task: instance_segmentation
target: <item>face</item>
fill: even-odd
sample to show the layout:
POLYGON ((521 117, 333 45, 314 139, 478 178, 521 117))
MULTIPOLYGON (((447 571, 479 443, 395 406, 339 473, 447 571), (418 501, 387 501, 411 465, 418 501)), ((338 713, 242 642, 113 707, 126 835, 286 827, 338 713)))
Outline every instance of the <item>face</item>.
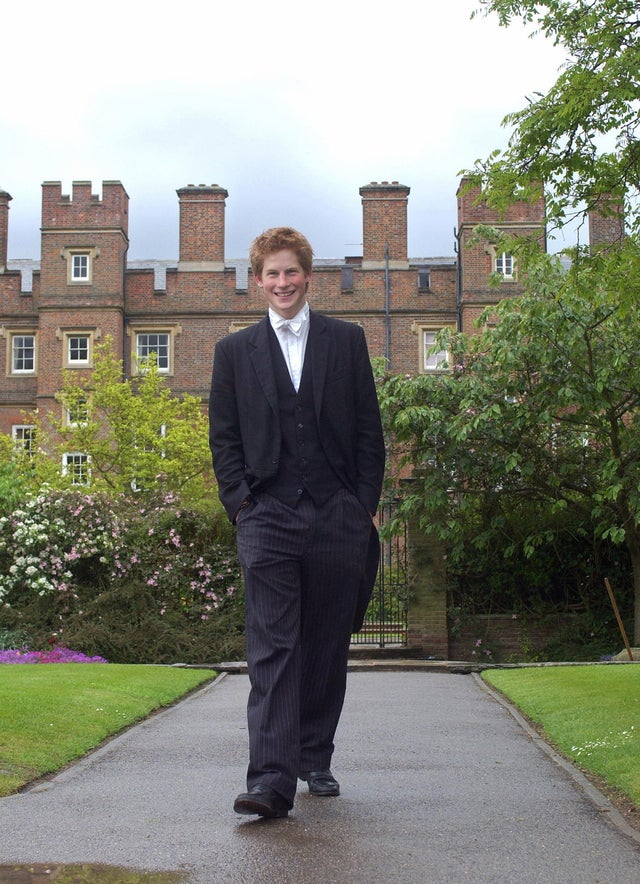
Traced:
POLYGON ((284 318, 289 319, 294 317, 300 310, 306 301, 306 292, 311 276, 304 273, 296 255, 293 251, 286 249, 268 255, 265 259, 261 275, 256 277, 257 284, 262 287, 269 304, 274 311, 284 318))

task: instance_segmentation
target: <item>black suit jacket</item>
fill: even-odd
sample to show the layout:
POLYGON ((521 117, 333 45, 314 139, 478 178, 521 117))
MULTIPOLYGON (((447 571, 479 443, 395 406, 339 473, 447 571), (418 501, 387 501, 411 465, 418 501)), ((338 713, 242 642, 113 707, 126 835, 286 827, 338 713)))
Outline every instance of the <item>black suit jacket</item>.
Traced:
MULTIPOLYGON (((210 399, 210 443, 221 502, 232 522, 245 498, 276 474, 280 452, 281 439, 276 384, 269 342, 269 319, 267 314, 258 324, 221 339, 215 349, 210 399)), ((376 513, 381 492, 385 461, 385 449, 375 385, 364 333, 359 325, 311 312, 306 358, 312 360, 315 414, 321 442, 327 458, 344 485, 354 493, 370 514, 376 513)), ((379 552, 377 533, 373 528, 367 572, 368 596, 373 585, 379 552)))
MULTIPOLYGON (((220 498, 230 519, 234 519, 240 505, 250 493, 275 475, 278 467, 281 439, 276 384, 269 343, 269 320, 267 316, 256 325, 225 337, 216 345, 210 399, 210 442, 220 498)), ((380 498, 385 460, 385 451, 376 392, 364 334, 358 325, 311 312, 307 355, 312 361, 315 410, 320 439, 329 462, 346 487, 354 493, 370 513, 375 513, 380 498)))

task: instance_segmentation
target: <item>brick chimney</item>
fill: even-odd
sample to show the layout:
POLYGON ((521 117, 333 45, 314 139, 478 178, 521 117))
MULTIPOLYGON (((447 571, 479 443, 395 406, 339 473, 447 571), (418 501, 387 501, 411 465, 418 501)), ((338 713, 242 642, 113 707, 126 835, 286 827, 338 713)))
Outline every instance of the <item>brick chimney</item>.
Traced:
POLYGON ((589 232, 589 247, 604 246, 621 242, 625 235, 624 207, 621 200, 615 198, 609 194, 602 194, 588 212, 589 232))
POLYGON ((0 272, 4 272, 6 268, 8 253, 8 226, 9 204, 12 198, 10 194, 3 190, 0 190, 0 272))
POLYGON ((359 192, 362 198, 363 214, 363 269, 374 269, 384 266, 388 247, 389 266, 394 269, 408 269, 407 220, 407 207, 410 188, 395 181, 391 183, 384 181, 380 183, 373 182, 360 188, 359 192))
POLYGON ((197 271, 224 270, 225 244, 225 200, 228 196, 228 191, 217 184, 207 185, 190 185, 177 190, 180 206, 179 259, 178 269, 184 271, 197 271))

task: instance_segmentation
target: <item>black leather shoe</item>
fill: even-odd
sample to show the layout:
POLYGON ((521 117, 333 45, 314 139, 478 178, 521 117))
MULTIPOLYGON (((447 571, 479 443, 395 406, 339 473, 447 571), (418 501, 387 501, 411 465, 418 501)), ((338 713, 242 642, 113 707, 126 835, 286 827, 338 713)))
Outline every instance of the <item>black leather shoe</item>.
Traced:
POLYGON ((319 771, 304 772, 300 774, 300 779, 307 781, 310 794, 322 797, 331 797, 340 795, 340 788, 339 784, 333 776, 330 770, 321 770, 319 771))
POLYGON ((239 794, 234 803, 234 811, 239 814, 246 815, 257 815, 269 818, 284 818, 288 816, 289 806, 285 799, 267 785, 258 784, 245 793, 239 794))

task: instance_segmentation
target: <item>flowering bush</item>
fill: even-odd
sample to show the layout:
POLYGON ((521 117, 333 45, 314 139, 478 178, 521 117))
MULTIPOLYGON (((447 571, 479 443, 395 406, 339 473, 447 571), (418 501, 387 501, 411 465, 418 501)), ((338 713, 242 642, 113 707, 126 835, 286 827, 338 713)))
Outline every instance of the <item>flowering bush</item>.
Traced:
POLYGON ((99 656, 88 657, 82 653, 62 647, 54 647, 44 651, 33 651, 26 648, 0 651, 0 664, 65 663, 108 663, 105 659, 99 656))
POLYGON ((221 510, 197 511, 184 506, 174 494, 109 497, 105 495, 71 490, 50 492, 27 500, 25 504, 0 521, 0 632, 24 636, 22 643, 4 644, 5 648, 44 646, 52 634, 69 647, 108 658, 112 662, 206 662, 237 658, 244 652, 244 613, 239 566, 236 558, 232 532, 221 510))
POLYGON ((493 652, 487 647, 482 647, 483 643, 483 638, 478 638, 475 642, 475 646, 471 653, 474 657, 478 656, 479 657, 483 655, 489 660, 493 660, 493 652))
POLYGON ((112 578, 114 584, 132 582, 143 583, 157 601, 159 615, 163 616, 171 609, 177 609, 191 619, 207 620, 225 601, 236 593, 240 575, 239 565, 230 545, 213 542, 211 526, 200 513, 183 508, 174 493, 169 493, 150 505, 142 505, 132 515, 126 546, 121 549, 115 557, 112 578))
POLYGON ((55 491, 28 498, 23 506, 7 516, 0 518, 0 561, 6 565, 0 574, 0 599, 12 604, 24 596, 59 594, 76 595, 80 583, 100 573, 113 556, 122 539, 121 525, 105 495, 84 493, 71 491, 55 491))

